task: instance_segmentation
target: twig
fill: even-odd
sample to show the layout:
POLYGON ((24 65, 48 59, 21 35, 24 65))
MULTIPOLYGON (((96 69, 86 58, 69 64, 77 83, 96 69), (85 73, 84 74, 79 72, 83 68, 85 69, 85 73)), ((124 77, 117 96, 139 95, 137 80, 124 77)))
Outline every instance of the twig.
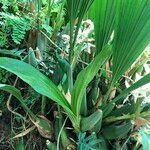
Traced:
POLYGON ((65 53, 62 49, 51 40, 44 32, 40 30, 40 31, 51 43, 52 44, 62 52, 65 53))

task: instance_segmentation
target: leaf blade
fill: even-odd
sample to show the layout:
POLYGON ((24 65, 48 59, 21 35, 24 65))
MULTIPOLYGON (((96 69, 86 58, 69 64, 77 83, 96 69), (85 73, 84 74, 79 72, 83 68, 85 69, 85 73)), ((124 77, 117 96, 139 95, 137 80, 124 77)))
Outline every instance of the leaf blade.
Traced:
POLYGON ((134 62, 144 50, 147 45, 149 44, 150 40, 150 32, 149 28, 150 24, 150 10, 149 12, 150 6, 150 1, 148 0, 135 0, 129 1, 131 0, 127 0, 123 1, 119 1, 117 4, 117 15, 115 21, 115 31, 113 47, 113 65, 112 69, 113 73, 112 85, 114 85, 119 78, 125 73, 134 62))
POLYGON ((123 91, 121 92, 123 93, 121 93, 114 99, 105 107, 103 111, 104 111, 104 116, 106 116, 112 111, 114 107, 111 107, 111 105, 115 104, 115 103, 121 99, 121 98, 125 96, 129 93, 137 89, 142 86, 147 84, 150 83, 150 74, 145 75, 143 78, 142 78, 136 82, 128 88, 123 91))
POLYGON ((117 0, 95 0, 92 5, 90 9, 89 14, 90 20, 91 18, 94 23, 95 37, 96 43, 96 53, 97 55, 110 40, 111 35, 114 29, 115 18, 116 10, 115 12, 116 4, 117 0))
POLYGON ((83 97, 84 94, 87 86, 94 77, 98 71, 99 69, 106 61, 110 56, 111 54, 111 46, 109 45, 107 45, 95 58, 92 63, 88 66, 78 74, 76 81, 74 85, 73 91, 72 94, 72 101, 71 106, 72 104, 72 110, 73 110, 75 114, 79 115, 81 104, 83 97))
POLYGON ((53 83, 45 76, 33 67, 30 65, 21 61, 14 59, 5 57, 1 57, 0 60, 0 67, 9 71, 15 74, 24 81, 30 85, 33 89, 39 93, 48 97, 59 104, 60 105, 66 110, 67 110, 67 112, 71 113, 70 105, 67 101, 63 95, 53 83))

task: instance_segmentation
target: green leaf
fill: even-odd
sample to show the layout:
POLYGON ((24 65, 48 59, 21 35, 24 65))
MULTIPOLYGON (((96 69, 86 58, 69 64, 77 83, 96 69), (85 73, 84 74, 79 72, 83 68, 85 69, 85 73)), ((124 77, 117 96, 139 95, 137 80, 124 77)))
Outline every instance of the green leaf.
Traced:
POLYGON ((18 99, 22 99, 22 96, 19 90, 12 86, 11 86, 4 84, 0 84, 0 89, 10 93, 11 94, 18 99))
POLYGON ((142 142, 143 150, 149 150, 150 148, 150 134, 148 130, 149 129, 143 128, 142 129, 141 128, 139 132, 142 139, 141 144, 142 142))
POLYGON ((46 96, 56 102, 66 110, 66 112, 70 114, 70 116, 73 115, 70 105, 63 95, 58 89, 54 83, 49 79, 33 67, 30 65, 21 61, 5 57, 1 57, 0 60, 0 67, 5 69, 15 74, 20 78, 31 86, 34 90, 43 95, 46 96))
POLYGON ((85 15, 89 9, 94 0, 67 0, 67 8, 70 21, 70 57, 72 57, 72 51, 73 51, 76 40, 80 26, 83 19, 85 15), (73 37, 74 28, 75 24, 77 26, 75 30, 75 33, 73 37))
POLYGON ((57 148, 56 144, 51 142, 52 141, 48 141, 47 139, 46 143, 47 149, 50 150, 56 150, 57 148))
POLYGON ((116 6, 116 0, 95 0, 91 7, 89 14, 89 17, 93 20, 94 24, 96 45, 96 53, 98 54, 103 48, 110 40, 110 37, 114 29, 116 6))
POLYGON ((13 52, 15 51, 6 50, 4 49, 0 49, 0 54, 9 55, 17 57, 21 57, 13 52))
POLYGON ((126 138, 126 136, 130 130, 131 130, 133 126, 131 122, 126 123, 121 125, 112 125, 105 127, 102 131, 103 134, 106 139, 112 139, 110 140, 115 139, 119 139, 126 138))
POLYGON ((113 79, 112 84, 114 85, 119 78, 129 69, 134 62, 139 56, 150 42, 150 29, 149 31, 150 23, 150 1, 148 0, 119 0, 117 4, 117 13, 115 24, 113 49, 113 69, 112 67, 113 75, 113 79))
POLYGON ((76 22, 74 21, 78 18, 80 24, 84 16, 87 12, 89 8, 93 2, 95 0, 67 0, 67 6, 70 19, 70 22, 71 20, 74 24, 76 22))
POLYGON ((114 109, 115 105, 115 103, 111 103, 106 106, 106 107, 103 111, 103 118, 105 118, 109 113, 110 115, 110 112, 114 109))
POLYGON ((84 149, 89 150, 98 150, 99 149, 97 145, 98 144, 103 140, 97 138, 95 133, 94 132, 90 135, 87 137, 86 136, 86 132, 82 133, 80 132, 78 136, 78 143, 77 150, 86 150, 84 149))
POLYGON ((98 71, 99 69, 106 61, 110 56, 111 54, 111 46, 109 45, 107 45, 95 58, 89 65, 90 66, 88 66, 78 74, 76 81, 74 85, 73 91, 72 94, 72 99, 71 103, 73 112, 78 116, 80 112, 81 103, 85 92, 86 90, 86 88, 91 81, 94 77, 98 71))
POLYGON ((24 140, 18 139, 17 144, 15 146, 16 150, 25 150, 25 145, 23 141, 24 140))
POLYGON ((82 118, 81 121, 81 131, 84 132, 86 131, 91 130, 94 132, 98 132, 101 128, 102 118, 102 111, 101 110, 97 110, 97 111, 90 115, 90 116, 82 118))
POLYGON ((38 63, 33 49, 31 48, 29 48, 28 62, 28 63, 34 67, 37 67, 38 65, 38 63))
POLYGON ((123 91, 121 92, 123 93, 121 93, 115 98, 105 107, 104 112, 107 112, 107 115, 111 112, 114 107, 111 107, 113 103, 114 103, 118 102, 121 98, 127 95, 131 92, 146 84, 150 83, 150 74, 145 75, 142 79, 141 79, 136 82, 128 88, 123 91))
POLYGON ((69 88, 70 92, 71 91, 73 86, 72 79, 72 73, 70 65, 65 59, 58 59, 58 63, 60 67, 65 74, 66 76, 66 80, 64 84, 63 85, 63 89, 66 94, 69 88))
POLYGON ((22 107, 23 107, 25 111, 29 113, 31 117, 33 117, 35 120, 37 118, 32 112, 26 105, 23 100, 23 98, 19 90, 12 86, 4 84, 0 84, 0 90, 2 90, 8 92, 14 96, 14 97, 18 99, 16 100, 20 100, 18 101, 20 102, 22 107))
POLYGON ((11 94, 18 99, 21 104, 21 105, 24 109, 36 123, 35 124, 39 131, 41 135, 45 135, 46 137, 51 139, 53 135, 52 136, 53 132, 53 127, 51 123, 47 119, 42 117, 38 117, 35 115, 34 114, 26 105, 24 102, 23 97, 21 95, 20 91, 14 87, 9 85, 4 84, 0 84, 0 89, 10 93, 11 94))
POLYGON ((125 115, 130 114, 132 114, 133 113, 134 103, 130 103, 132 104, 129 103, 127 104, 126 104, 119 108, 117 108, 108 115, 111 116, 115 116, 116 117, 125 115))

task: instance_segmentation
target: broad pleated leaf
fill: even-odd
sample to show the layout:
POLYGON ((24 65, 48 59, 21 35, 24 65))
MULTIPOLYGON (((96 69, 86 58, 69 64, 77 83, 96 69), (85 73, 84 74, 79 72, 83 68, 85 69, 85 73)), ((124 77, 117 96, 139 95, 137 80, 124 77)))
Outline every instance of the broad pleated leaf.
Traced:
POLYGON ((150 41, 150 0, 121 0, 117 1, 117 13, 115 24, 115 32, 113 48, 113 84, 121 77, 139 56, 143 51, 150 41))
POLYGON ((63 95, 58 89, 54 83, 44 75, 41 73, 36 69, 30 65, 21 61, 18 60, 5 57, 1 57, 0 60, 0 67, 5 69, 15 74, 24 81, 30 85, 33 89, 39 93, 48 97, 59 104, 61 106, 67 111, 65 112, 72 114, 71 110, 70 105, 67 101, 63 95))
POLYGON ((78 32, 79 28, 83 18, 87 12, 94 0, 67 0, 67 6, 70 22, 71 27, 70 31, 71 29, 71 34, 73 34, 73 30, 75 23, 76 19, 78 20, 76 25, 77 27, 75 32, 74 39, 72 36, 74 35, 71 35, 71 41, 70 41, 73 47, 74 47, 74 46, 78 32))
POLYGON ((82 20, 84 16, 93 2, 95 0, 67 0, 67 5, 69 16, 71 19, 70 21, 74 21, 78 18, 80 20, 82 20))
POLYGON ((78 74, 76 81, 74 85, 73 91, 72 94, 72 109, 74 113, 78 116, 80 111, 81 104, 86 88, 91 81, 94 77, 100 68, 106 61, 110 56, 111 54, 111 46, 109 45, 107 45, 95 58, 89 65, 90 66, 88 66, 78 74))
POLYGON ((90 9, 89 16, 92 19, 94 23, 95 34, 96 46, 96 53, 99 53, 106 44, 108 44, 109 41, 112 33, 114 29, 115 16, 116 6, 116 0, 95 0, 92 5, 90 9))

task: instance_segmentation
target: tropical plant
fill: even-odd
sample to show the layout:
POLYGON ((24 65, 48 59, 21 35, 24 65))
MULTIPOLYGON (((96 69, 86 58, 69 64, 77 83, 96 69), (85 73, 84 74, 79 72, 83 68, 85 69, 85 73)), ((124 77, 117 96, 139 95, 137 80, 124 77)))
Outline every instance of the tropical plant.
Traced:
MULTIPOLYGON (((121 83, 125 84, 125 80, 133 78, 127 77, 127 71, 131 74, 132 66, 141 55, 150 42, 150 33, 149 29, 150 25, 150 0, 144 0, 76 0, 50 1, 48 2, 39 2, 38 5, 32 5, 35 3, 29 3, 33 6, 37 7, 37 12, 35 11, 33 24, 38 24, 35 28, 37 32, 37 44, 35 41, 36 48, 34 51, 34 46, 30 49, 29 58, 32 62, 27 62, 26 59, 17 60, 17 59, 6 57, 0 57, 0 67, 16 75, 30 86, 37 92, 43 96, 42 101, 42 105, 45 110, 46 104, 45 97, 47 97, 61 106, 71 121, 75 132, 79 133, 79 145, 80 149, 84 149, 86 143, 90 150, 99 142, 96 140, 91 143, 87 140, 93 137, 91 136, 86 138, 86 133, 80 133, 88 131, 97 133, 97 136, 102 136, 103 143, 108 143, 104 140, 123 140, 128 136, 129 132, 134 131, 134 126, 138 124, 133 124, 132 121, 136 122, 139 119, 147 120, 150 115, 150 110, 143 106, 142 101, 143 97, 139 97, 134 101, 132 95, 133 91, 141 87, 150 83, 150 73, 146 73, 141 79, 135 82, 127 88, 121 83), (87 41, 91 44, 95 44, 94 43, 85 38, 82 42, 77 42, 80 37, 80 31, 85 30, 82 28, 87 28, 91 25, 89 23, 84 27, 82 25, 85 18, 91 19, 94 24, 94 34, 89 33, 88 35, 95 39, 96 50, 91 48, 88 54, 82 47, 87 41), (47 69, 47 58, 50 58, 54 64, 55 68, 50 73, 53 76, 50 80, 45 74, 40 72, 40 67, 47 69), (59 32, 69 38, 69 42, 68 52, 64 49, 68 46, 60 47, 57 37, 59 32), (53 9, 57 6, 55 5, 58 4, 58 9, 55 17, 53 9), (54 18, 45 22, 47 16, 54 18), (56 50, 50 54, 49 47, 56 50), (64 13, 65 7, 67 12, 66 14, 64 13), (43 8, 42 3, 46 5, 43 8), (65 21, 67 22, 65 26, 65 21)), ((20 92, 13 87, 6 84, 1 84, 0 89, 8 92, 15 96, 20 102, 25 110, 28 111, 30 116, 41 123, 38 127, 44 127, 42 123, 48 124, 48 122, 38 117, 40 116, 34 114, 25 104, 20 92)), ((32 35, 31 25, 22 20, 24 24, 29 25, 24 29, 18 31, 24 34, 15 37, 13 32, 12 37, 18 45, 24 37, 26 30, 30 30, 30 35, 32 35)), ((1 13, 7 19, 11 17, 7 14, 1 13)), ((15 16, 16 20, 21 19, 15 16)), ((25 28, 22 24, 20 28, 25 28)), ((50 130, 45 127, 47 132, 50 130)), ((14 27, 13 24, 9 23, 14 27)), ((29 41, 31 42, 32 37, 29 41)))

